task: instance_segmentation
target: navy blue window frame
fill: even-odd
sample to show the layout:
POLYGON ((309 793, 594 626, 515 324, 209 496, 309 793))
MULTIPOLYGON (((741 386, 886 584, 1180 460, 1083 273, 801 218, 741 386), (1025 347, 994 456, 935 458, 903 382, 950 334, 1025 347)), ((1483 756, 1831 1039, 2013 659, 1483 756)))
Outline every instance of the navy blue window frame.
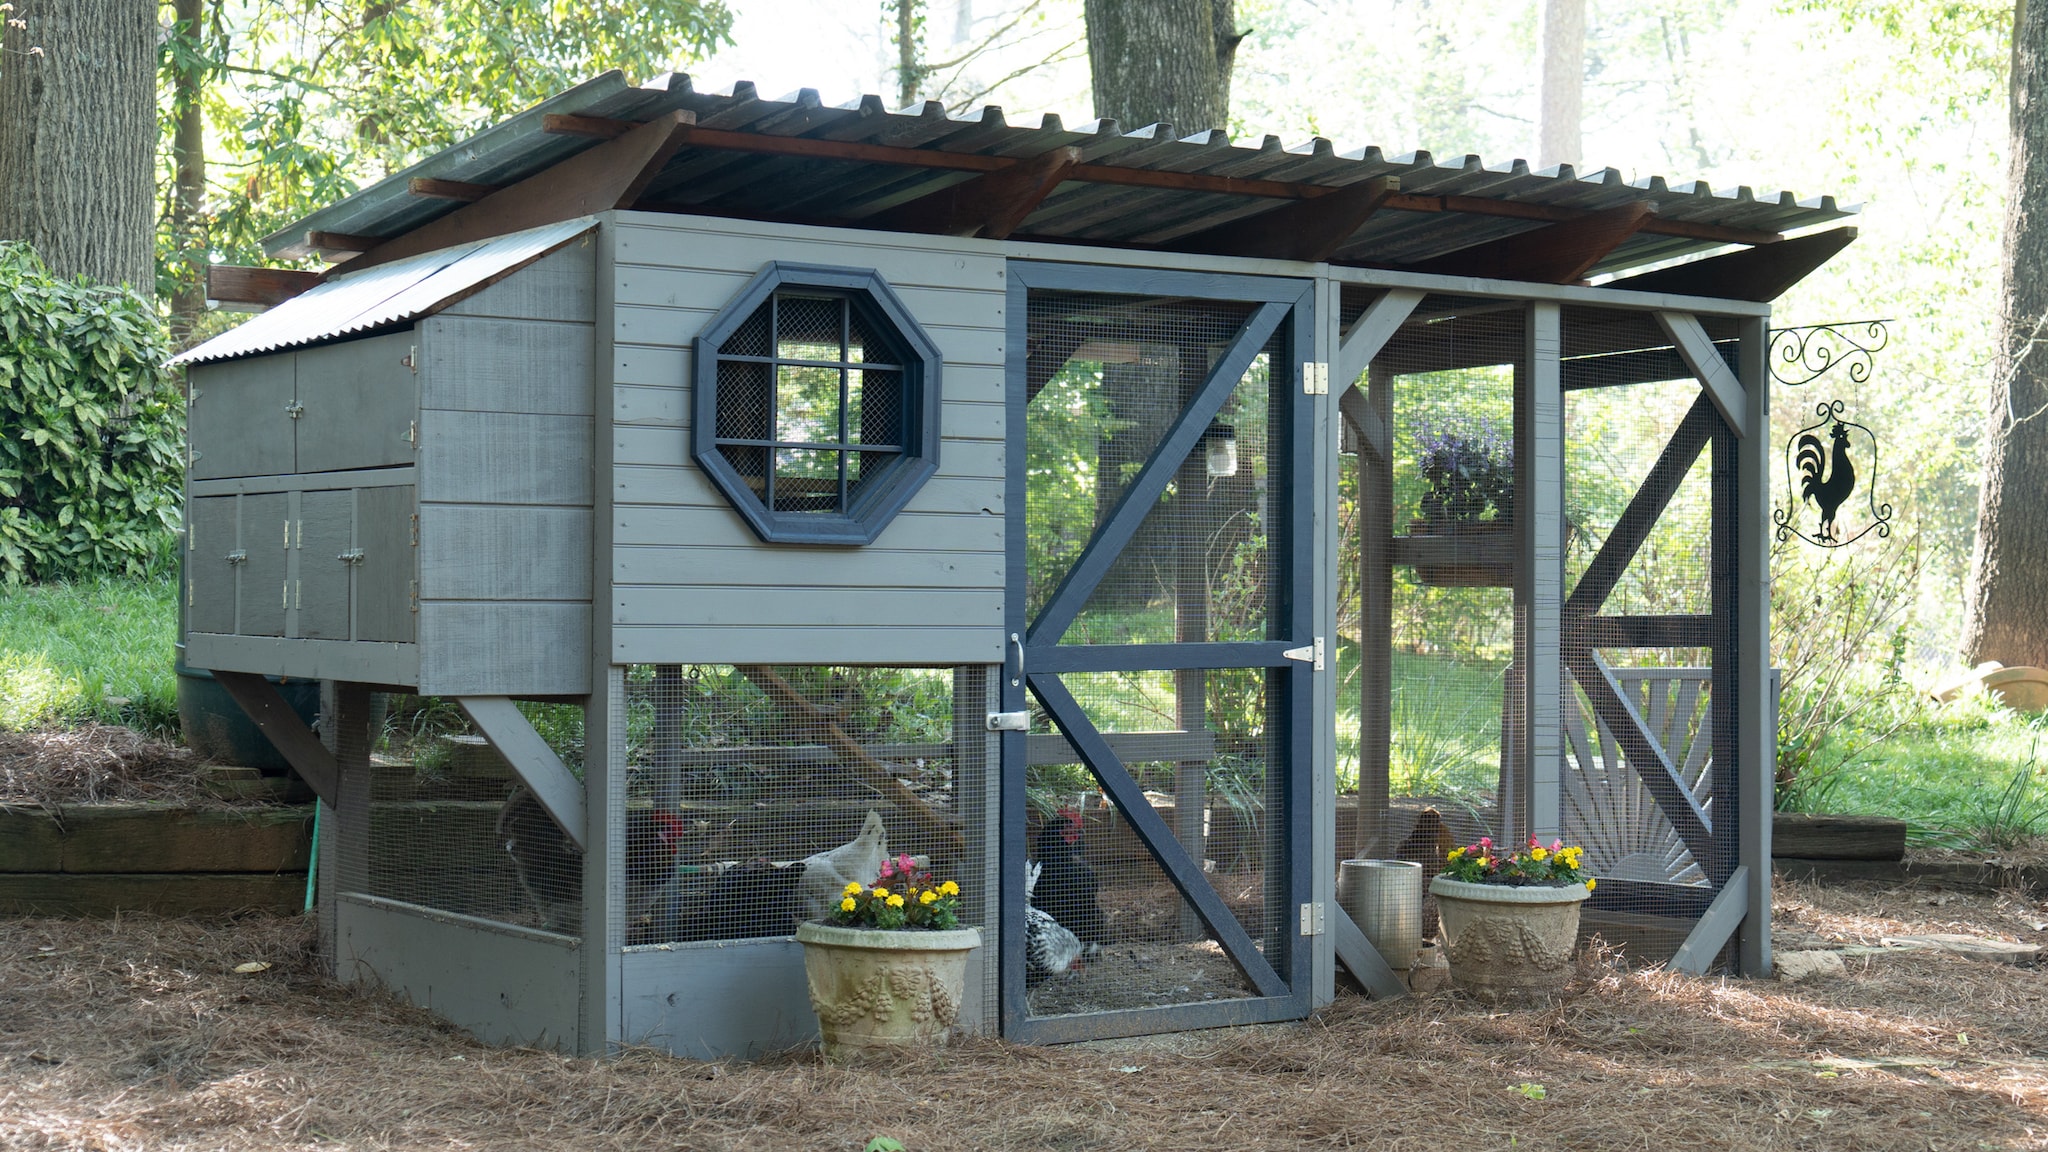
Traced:
POLYGON ((881 275, 872 269, 776 262, 770 262, 727 303, 695 338, 691 456, 764 543, 855 546, 871 543, 937 470, 939 461, 941 353, 881 275), (849 316, 858 313, 874 336, 889 342, 892 356, 886 367, 900 373, 900 434, 887 444, 862 444, 846 426, 847 386, 842 372, 840 434, 835 441, 782 441, 775 436, 779 367, 786 362, 814 367, 863 369, 866 365, 845 363, 847 335, 841 334, 841 363, 815 364, 779 355, 780 336, 772 310, 782 296, 830 297, 845 301, 849 316), (793 450, 835 452, 839 455, 837 498, 827 510, 778 510, 774 489, 779 453, 793 450), (769 365, 765 438, 720 435, 720 365, 738 361, 769 365), (765 306, 771 309, 767 356, 726 352, 725 344, 765 306), (736 454, 760 452, 764 462, 759 492, 735 461, 736 454), (848 479, 850 458, 857 456, 876 471, 865 474, 856 493, 848 479))
POLYGON ((1007 498, 1008 579, 1005 630, 1010 642, 999 685, 1002 710, 1022 711, 1034 698, 1060 727, 1162 870, 1211 930, 1255 991, 1246 998, 1060 1016, 1031 1016, 1024 987, 1027 733, 1001 733, 1000 1013, 1005 1037, 1027 1043, 1053 1043, 1303 1018, 1313 1007, 1313 944, 1306 936, 1289 935, 1260 950, 1249 939, 1062 681, 1061 673, 1207 667, 1269 668, 1269 715, 1286 732, 1278 745, 1282 762, 1268 767, 1268 787, 1283 806, 1278 867, 1290 907, 1311 903, 1315 672, 1310 664, 1287 658, 1287 649, 1312 644, 1316 618, 1313 592, 1315 407, 1304 387, 1304 362, 1315 348, 1314 284, 1300 279, 1013 261, 1008 263, 1007 498), (1035 620, 1027 615, 1026 480, 1029 292, 1063 290, 1256 303, 1260 305, 1120 502, 1035 620), (1061 645, 1062 636, 1087 595, 1126 546, 1179 460, 1194 447, 1252 359, 1278 333, 1288 350, 1273 366, 1275 395, 1287 399, 1275 412, 1269 476, 1287 523, 1273 560, 1284 567, 1274 619, 1279 638, 1250 642, 1120 645, 1061 645))

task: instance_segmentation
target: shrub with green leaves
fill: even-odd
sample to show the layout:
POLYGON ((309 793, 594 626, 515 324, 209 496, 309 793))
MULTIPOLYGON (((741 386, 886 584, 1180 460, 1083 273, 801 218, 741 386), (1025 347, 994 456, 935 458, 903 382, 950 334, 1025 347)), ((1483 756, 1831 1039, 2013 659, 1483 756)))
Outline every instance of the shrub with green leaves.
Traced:
POLYGON ((15 584, 106 574, 141 575, 170 550, 164 544, 179 524, 184 402, 172 376, 161 367, 170 350, 154 306, 128 289, 56 278, 27 244, 0 242, 0 582, 15 584))

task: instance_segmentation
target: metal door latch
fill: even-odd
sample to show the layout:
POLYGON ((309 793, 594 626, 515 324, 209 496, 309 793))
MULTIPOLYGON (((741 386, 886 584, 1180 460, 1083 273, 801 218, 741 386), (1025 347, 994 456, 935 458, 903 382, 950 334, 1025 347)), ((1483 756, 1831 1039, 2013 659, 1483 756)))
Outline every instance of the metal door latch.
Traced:
POLYGON ((1018 732, 1029 732, 1029 714, 1028 710, 1005 712, 991 712, 986 715, 986 726, 988 731, 999 732, 1013 731, 1018 732))
POLYGON ((1325 903, 1321 902, 1302 903, 1299 908, 1300 931, 1299 935, 1307 937, 1324 935, 1326 927, 1325 903))
POLYGON ((303 404, 294 401, 284 406, 284 410, 288 417, 294 420, 300 419, 302 417, 304 410, 303 404))
POLYGON ((1314 638, 1313 644, 1284 650, 1282 654, 1285 658, 1294 661, 1311 663, 1315 671, 1321 671, 1325 669, 1326 656, 1325 639, 1319 636, 1314 638))
POLYGON ((364 549, 354 548, 337 555, 337 560, 345 564, 356 565, 363 563, 365 558, 364 549))
POLYGON ((229 565, 238 565, 247 562, 248 556, 246 549, 235 549, 226 554, 225 559, 229 565))

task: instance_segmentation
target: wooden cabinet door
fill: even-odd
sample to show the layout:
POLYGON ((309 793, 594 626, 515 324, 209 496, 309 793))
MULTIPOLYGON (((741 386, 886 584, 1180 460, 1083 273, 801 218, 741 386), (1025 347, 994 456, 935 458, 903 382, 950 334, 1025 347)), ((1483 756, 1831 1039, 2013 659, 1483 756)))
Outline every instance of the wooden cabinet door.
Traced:
POLYGON ((356 541, 364 556, 356 572, 355 597, 355 640, 413 642, 416 633, 413 600, 417 549, 414 486, 364 488, 357 491, 356 541))
POLYGON ((188 413, 189 476, 193 481, 227 477, 283 475, 295 472, 294 425, 290 410, 295 401, 296 353, 284 353, 225 363, 193 366, 190 378, 193 394, 188 413))
POLYGON ((240 496, 238 541, 240 549, 246 553, 238 586, 240 635, 283 636, 285 632, 291 534, 289 493, 268 493, 240 496))
POLYGON ((293 538, 298 561, 294 602, 298 609, 297 636, 311 639, 344 640, 350 639, 351 576, 359 560, 353 544, 354 492, 347 490, 321 490, 301 492, 299 517, 293 538))
POLYGON ((242 561, 246 556, 237 543, 237 496, 205 497, 192 500, 187 525, 187 553, 185 561, 188 633, 234 634, 236 627, 236 584, 242 561))
POLYGON ((413 368, 416 336, 409 331, 306 350, 299 354, 297 397, 302 410, 297 423, 297 472, 310 473, 402 465, 414 463, 418 401, 418 380, 413 368))

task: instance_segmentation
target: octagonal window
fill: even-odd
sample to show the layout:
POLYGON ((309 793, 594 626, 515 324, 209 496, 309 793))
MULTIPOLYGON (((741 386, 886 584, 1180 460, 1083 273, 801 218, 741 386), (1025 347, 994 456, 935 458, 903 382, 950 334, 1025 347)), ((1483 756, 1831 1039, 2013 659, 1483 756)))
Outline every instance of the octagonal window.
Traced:
POLYGON ((856 545, 871 542, 933 472, 937 466, 939 354, 880 275, 868 270, 773 263, 752 281, 709 324, 696 341, 693 456, 760 537, 770 542, 856 545))

